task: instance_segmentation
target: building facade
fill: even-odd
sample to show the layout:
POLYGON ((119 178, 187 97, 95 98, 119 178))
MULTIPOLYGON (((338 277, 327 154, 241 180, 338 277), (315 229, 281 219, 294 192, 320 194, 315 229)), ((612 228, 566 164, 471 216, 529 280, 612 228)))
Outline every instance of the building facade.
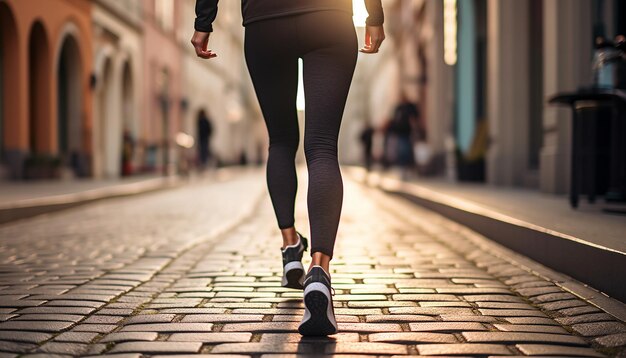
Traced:
POLYGON ((114 178, 143 171, 143 112, 142 101, 143 87, 143 4, 135 0, 97 0, 93 2, 92 11, 93 55, 94 53, 93 74, 95 81, 93 101, 94 133, 93 143, 94 149, 93 173, 95 178, 114 178))
MULTIPOLYGON (((548 105, 548 99, 559 92, 572 91, 592 83, 593 41, 599 30, 610 38, 624 32, 624 7, 619 1, 517 0, 414 0, 385 2, 387 19, 386 29, 393 42, 383 44, 395 52, 392 77, 380 67, 376 67, 376 77, 365 91, 372 93, 390 88, 394 91, 374 96, 370 103, 387 102, 388 93, 404 93, 412 100, 419 104, 427 132, 427 140, 433 172, 451 180, 483 182, 487 184, 535 188, 544 192, 559 194, 569 191, 571 152, 571 110, 548 105)), ((377 122, 382 114, 369 111, 364 117, 377 122)), ((380 109, 386 106, 377 104, 380 109)))
POLYGON ((92 56, 91 11, 91 2, 84 0, 52 0, 43 2, 35 0, 1 0, 0 5, 0 42, 1 86, 0 122, 1 134, 0 147, 3 176, 18 179, 48 177, 61 175, 90 176, 93 156, 92 138, 93 134, 91 71, 92 56))

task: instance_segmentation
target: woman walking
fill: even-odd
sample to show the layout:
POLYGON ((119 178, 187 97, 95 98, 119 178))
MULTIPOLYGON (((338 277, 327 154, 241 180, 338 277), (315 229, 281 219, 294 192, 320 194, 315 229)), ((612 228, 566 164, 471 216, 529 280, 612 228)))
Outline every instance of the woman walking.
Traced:
MULTIPOLYGON (((352 17, 352 0, 242 0, 242 8, 245 37, 244 49, 246 61, 263 114, 269 135, 269 153, 267 167, 267 185, 277 220, 283 239, 282 253, 284 270, 282 281, 284 287, 304 289, 305 312, 298 330, 303 335, 329 335, 337 332, 332 301, 329 264, 332 259, 343 199, 343 185, 337 155, 337 142, 345 104, 356 64, 358 44, 352 17), (303 64, 303 77, 305 92, 305 119, 304 148, 309 175, 307 200, 312 244, 311 252, 312 262, 306 274, 301 261, 308 244, 307 239, 296 230, 294 224, 294 209, 297 186, 295 156, 299 141, 299 132, 296 105, 298 78, 298 61, 301 57, 303 64)), ((210 59, 218 56, 207 47, 213 23, 217 14, 218 0, 196 0, 195 33, 191 41, 199 58, 210 59)), ((359 51, 369 54, 377 53, 385 37, 382 25, 384 20, 381 0, 365 0, 368 13, 365 45, 359 51)))

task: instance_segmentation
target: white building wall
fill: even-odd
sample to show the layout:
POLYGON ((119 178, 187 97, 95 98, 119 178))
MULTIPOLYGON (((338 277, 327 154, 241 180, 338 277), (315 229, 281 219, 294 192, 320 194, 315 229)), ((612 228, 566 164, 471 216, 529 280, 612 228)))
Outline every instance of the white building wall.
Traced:
MULTIPOLYGON (((131 122, 130 130, 136 141, 141 140, 141 121, 143 114, 141 110, 142 78, 141 66, 142 62, 140 16, 141 18, 141 8, 136 1, 109 1, 102 0, 93 2, 92 11, 92 18, 94 62, 93 66, 96 79, 96 93, 94 97, 94 176, 101 178, 115 178, 121 175, 121 160, 122 138, 125 123, 128 119, 124 118, 123 102, 124 67, 127 62, 130 66, 130 71, 133 95, 133 100, 130 106, 131 122), (98 92, 108 90, 111 95, 107 103, 100 103, 98 92), (104 71, 106 63, 110 63, 110 73, 106 81, 104 71), (102 107, 106 107, 106 118, 102 118, 102 107), (103 88, 104 83, 111 87, 107 89, 103 88)), ((135 160, 135 165, 140 164, 135 160)))

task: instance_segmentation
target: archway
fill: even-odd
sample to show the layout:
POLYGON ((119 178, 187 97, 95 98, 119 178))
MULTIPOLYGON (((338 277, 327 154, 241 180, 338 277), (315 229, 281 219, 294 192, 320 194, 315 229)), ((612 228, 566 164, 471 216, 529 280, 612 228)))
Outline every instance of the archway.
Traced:
POLYGON ((31 153, 38 154, 51 152, 49 134, 52 128, 50 118, 50 53, 49 44, 45 28, 40 21, 36 21, 32 26, 29 37, 29 148, 31 153))
POLYGON ((78 43, 72 35, 67 35, 62 43, 57 70, 57 126, 58 152, 64 164, 72 169, 75 175, 80 176, 88 175, 89 171, 88 164, 85 160, 83 144, 82 115, 82 65, 78 43))
POLYGON ((134 89, 131 66, 129 60, 123 64, 121 84, 122 84, 121 96, 122 142, 122 151, 121 172, 123 176, 131 175, 134 170, 134 160, 137 147, 138 129, 138 125, 135 111, 134 100, 134 89))
POLYGON ((6 3, 0 2, 0 163, 6 162, 6 150, 10 146, 17 150, 18 144, 15 139, 18 135, 18 122, 17 103, 18 105, 17 91, 13 90, 9 87, 11 83, 17 83, 18 67, 19 67, 17 43, 17 28, 14 16, 11 10, 6 3), (9 143, 13 139, 14 143, 9 143))

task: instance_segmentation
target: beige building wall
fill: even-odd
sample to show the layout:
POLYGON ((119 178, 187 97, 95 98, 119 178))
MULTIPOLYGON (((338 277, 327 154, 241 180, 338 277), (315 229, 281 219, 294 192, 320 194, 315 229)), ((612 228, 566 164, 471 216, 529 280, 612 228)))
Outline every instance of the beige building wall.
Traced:
MULTIPOLYGON (((143 109, 141 105, 142 83, 143 74, 142 69, 143 58, 142 53, 142 3, 134 0, 96 0, 92 9, 92 19, 94 62, 93 66, 96 79, 96 85, 94 97, 94 173, 95 177, 114 178, 121 176, 122 137, 127 129, 136 143, 143 143, 142 128, 143 109)), ((136 144, 136 157, 133 163, 133 170, 137 172, 141 170, 141 146, 136 144)))

